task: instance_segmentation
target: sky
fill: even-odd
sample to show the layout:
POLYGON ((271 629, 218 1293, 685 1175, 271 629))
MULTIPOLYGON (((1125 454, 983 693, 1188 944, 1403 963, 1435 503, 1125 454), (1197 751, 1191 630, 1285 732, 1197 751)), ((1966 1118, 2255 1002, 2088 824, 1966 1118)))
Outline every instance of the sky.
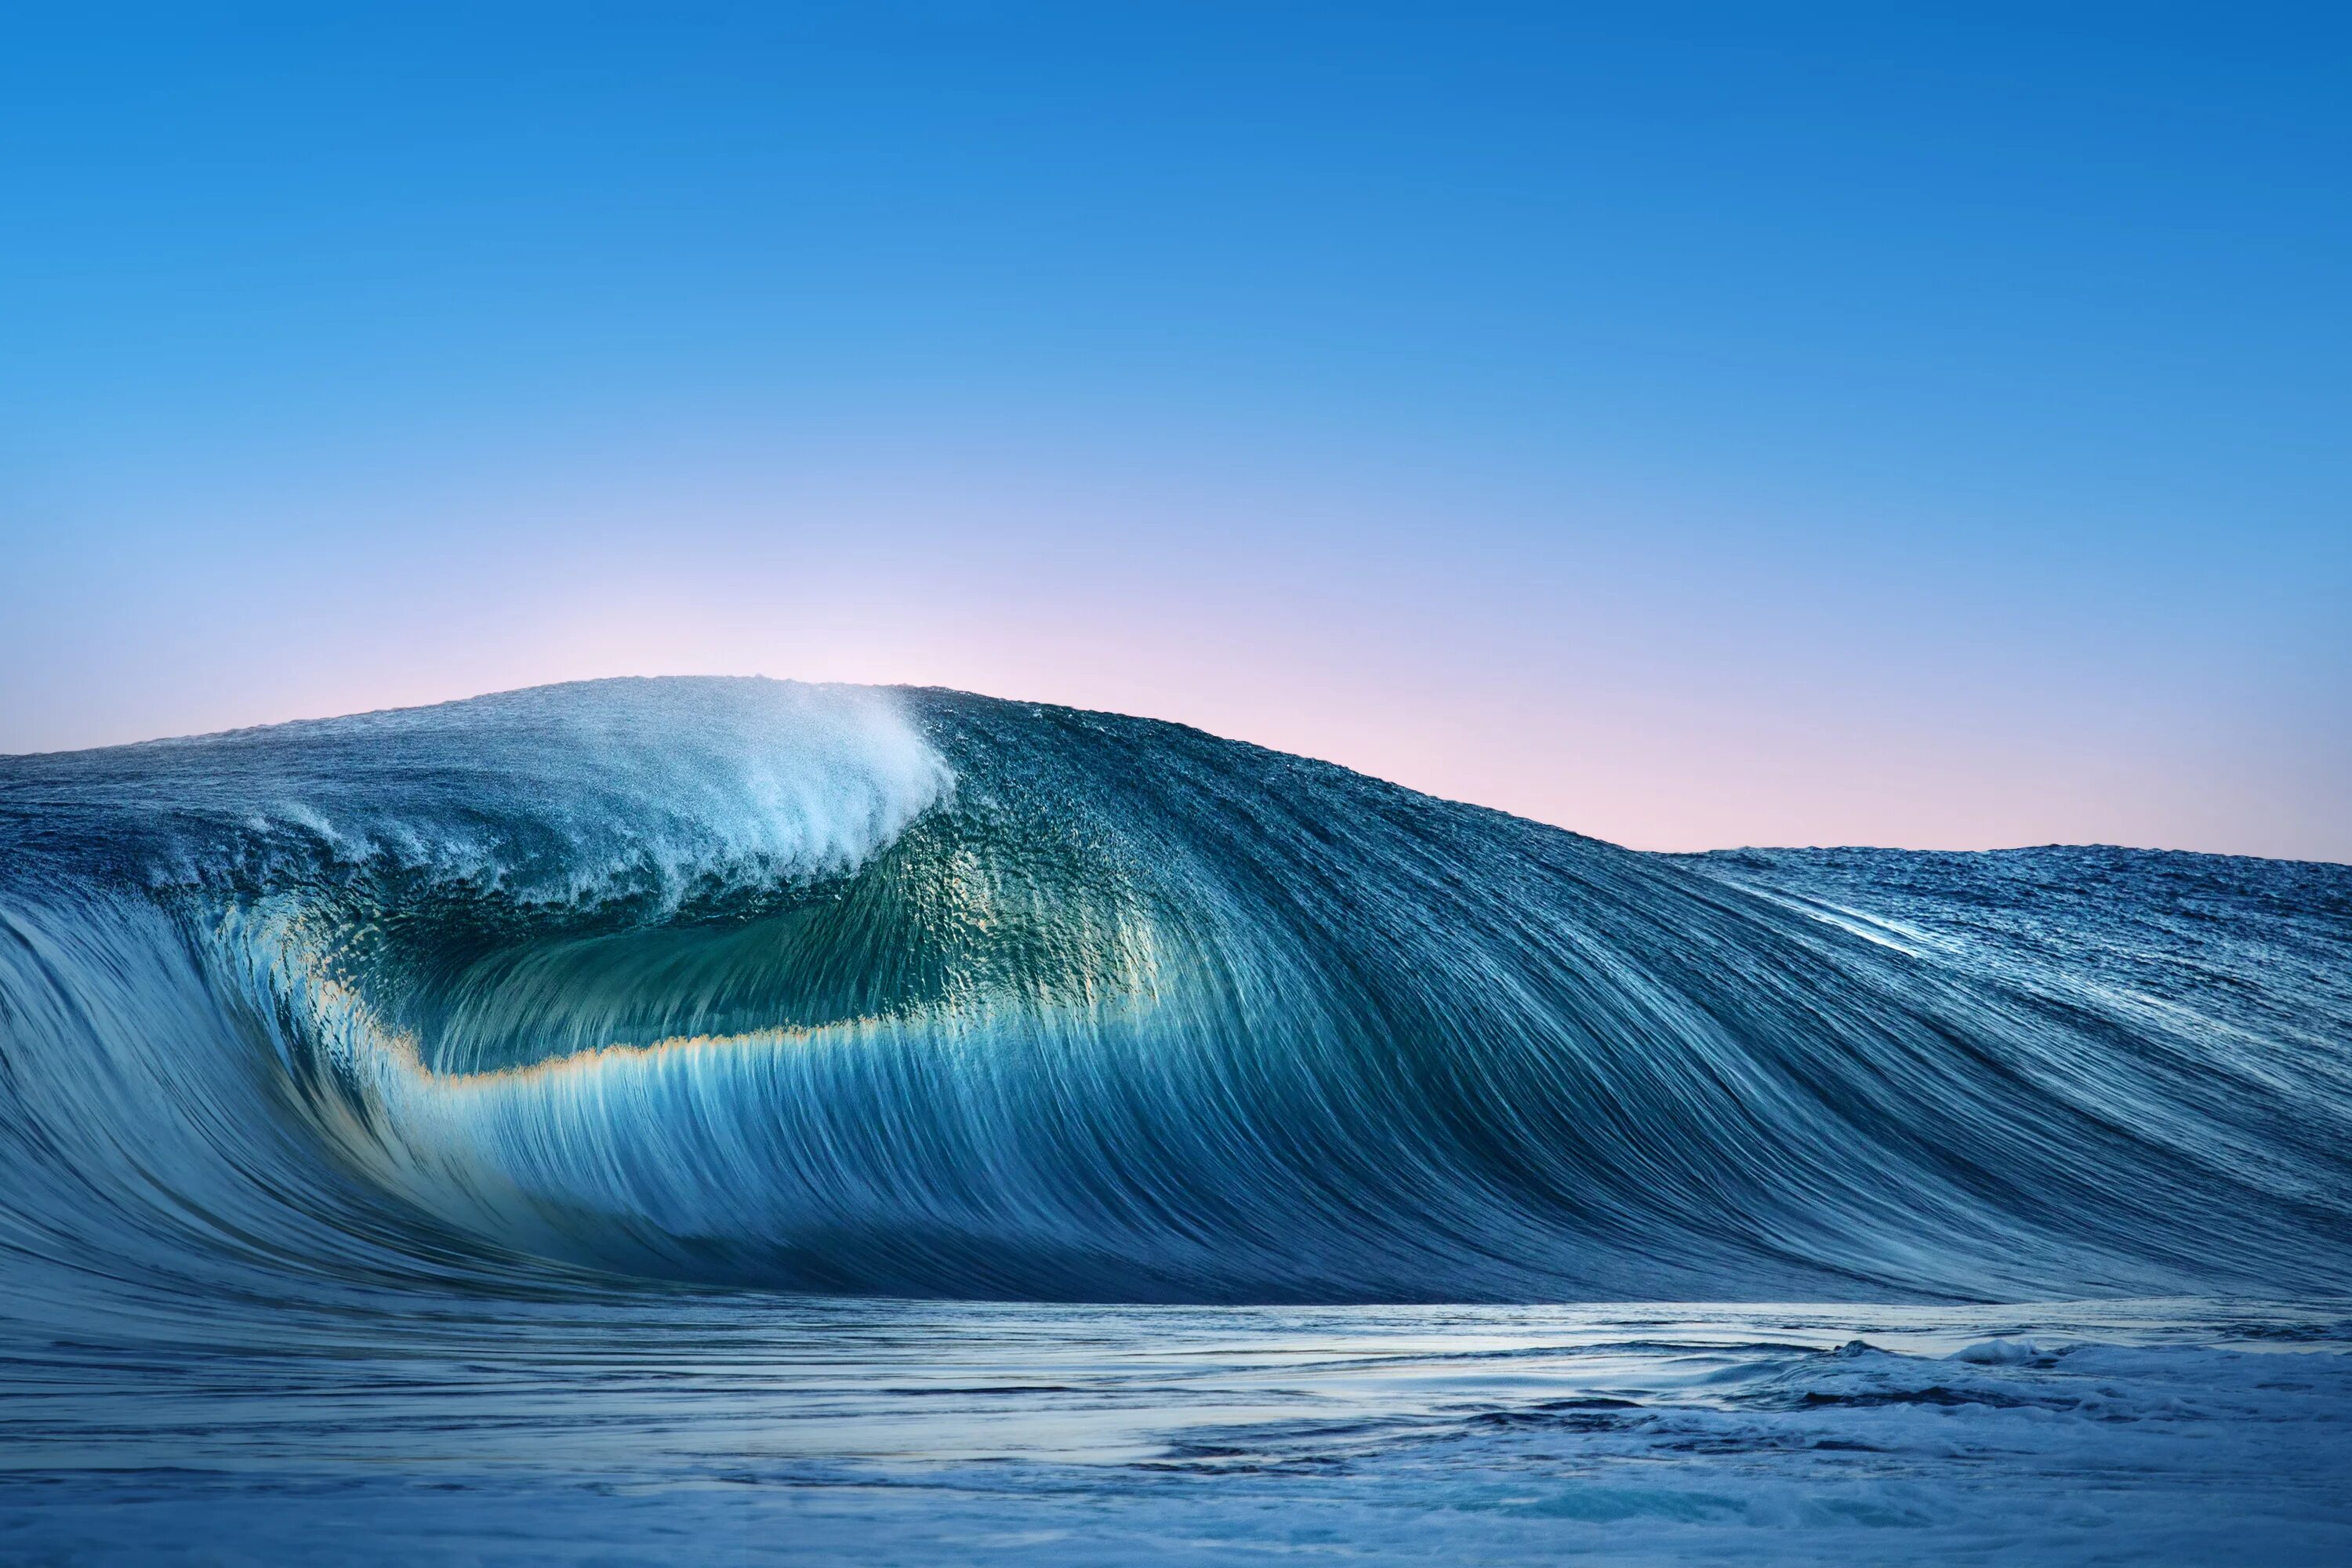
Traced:
POLYGON ((0 752, 82 747, 617 674, 728 673, 935 685, 1169 718, 1643 847, 1865 843, 1965 849, 2063 840, 2352 861, 2352 24, 2311 6, 1265 5, 1124 5, 14 7, 0 24, 0 752))

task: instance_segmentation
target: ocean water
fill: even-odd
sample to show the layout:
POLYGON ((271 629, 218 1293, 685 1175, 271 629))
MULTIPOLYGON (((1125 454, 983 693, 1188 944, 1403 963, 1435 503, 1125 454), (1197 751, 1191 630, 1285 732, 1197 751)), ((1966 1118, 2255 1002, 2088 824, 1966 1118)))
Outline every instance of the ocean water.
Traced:
POLYGON ((2352 868, 2085 847, 1955 856, 1843 850, 1653 857, 1166 724, 962 696, 748 681, 614 681, 0 766, 0 1561, 121 1563, 910 1561, 2319 1562, 2352 1553, 2352 868))

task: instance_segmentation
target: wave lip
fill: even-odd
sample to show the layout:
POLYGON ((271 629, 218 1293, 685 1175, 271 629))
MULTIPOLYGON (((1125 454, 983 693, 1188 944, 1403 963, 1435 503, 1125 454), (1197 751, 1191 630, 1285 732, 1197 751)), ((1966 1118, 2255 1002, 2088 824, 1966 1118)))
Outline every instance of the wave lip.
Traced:
POLYGON ((2105 850, 1967 857, 1843 852, 1652 857, 1173 726, 944 693, 670 679, 596 683, 220 737, 0 763, 0 1005, 9 1085, 0 1168, 20 1194, 0 1243, 40 1263, 57 1301, 124 1269, 204 1280, 676 1281, 912 1295, 1242 1301, 2028 1298, 2352 1289, 2352 870, 2105 850))

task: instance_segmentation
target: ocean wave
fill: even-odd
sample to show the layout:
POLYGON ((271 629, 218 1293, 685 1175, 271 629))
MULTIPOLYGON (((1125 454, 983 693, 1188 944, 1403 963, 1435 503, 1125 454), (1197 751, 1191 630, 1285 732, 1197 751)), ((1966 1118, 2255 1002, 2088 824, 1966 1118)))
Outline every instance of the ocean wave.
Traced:
POLYGON ((411 1285, 567 1290, 710 1284, 923 1296, 1189 1301, 1960 1299, 2343 1291, 2352 1274, 2352 870, 2102 849, 1947 858, 1868 851, 1656 858, 1167 724, 969 697, 747 681, 628 681, 88 753, 0 760, 0 1174, 11 1194, 0 1234, 58 1313, 103 1299, 411 1285))

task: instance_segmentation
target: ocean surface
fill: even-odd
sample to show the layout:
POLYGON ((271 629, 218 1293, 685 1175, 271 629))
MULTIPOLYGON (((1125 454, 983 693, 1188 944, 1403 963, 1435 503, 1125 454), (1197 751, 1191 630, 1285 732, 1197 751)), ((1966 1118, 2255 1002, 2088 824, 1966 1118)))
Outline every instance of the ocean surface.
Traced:
POLYGON ((1795 849, 1655 857, 1168 724, 955 694, 723 679, 551 687, 445 706, 0 763, 0 1563, 1406 1562, 2304 1563, 2352 1560, 2352 868, 2090 847, 1959 854, 1795 849))

